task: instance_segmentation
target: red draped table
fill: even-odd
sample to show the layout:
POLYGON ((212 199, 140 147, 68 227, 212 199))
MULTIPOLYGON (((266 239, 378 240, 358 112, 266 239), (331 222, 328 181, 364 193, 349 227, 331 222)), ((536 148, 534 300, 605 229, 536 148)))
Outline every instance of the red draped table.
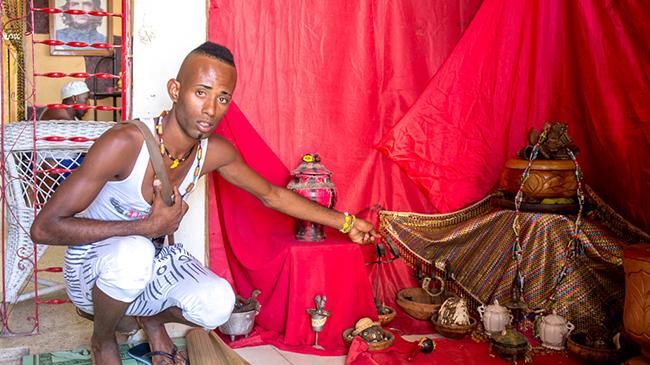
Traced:
MULTIPOLYGON (((352 327, 360 317, 369 316, 375 319, 377 315, 361 246, 351 242, 348 237, 333 229, 325 228, 327 239, 319 243, 297 241, 294 237, 294 220, 288 216, 267 208, 252 195, 226 182, 215 174, 211 174, 209 187, 210 269, 231 281, 237 293, 246 297, 255 289, 262 290, 258 299, 263 306, 257 318, 255 331, 261 335, 231 343, 233 347, 253 345, 257 342, 272 343, 278 347, 300 352, 312 352, 322 354, 346 354, 347 350, 342 341, 342 332, 347 328, 352 327), (313 350, 314 335, 307 309, 315 307, 314 298, 317 294, 327 296, 325 308, 332 313, 319 337, 319 343, 326 351, 313 350)), ((284 187, 290 178, 289 172, 250 125, 237 106, 233 104, 219 127, 219 133, 232 142, 240 152, 246 163, 272 183, 284 187)))
POLYGON ((345 238, 334 237, 322 243, 291 242, 287 263, 291 269, 289 280, 289 299, 287 307, 287 318, 284 336, 284 344, 293 346, 312 345, 314 341, 314 333, 311 328, 310 319, 306 309, 315 307, 314 299, 316 295, 324 295, 328 298, 325 307, 331 314, 319 336, 319 344, 328 349, 340 348, 344 347, 342 336, 344 330, 353 326, 358 319, 365 316, 376 317, 376 311, 361 248, 345 238))
MULTIPOLYGON (((249 339, 240 339, 230 344, 233 348, 267 343, 289 351, 327 355, 340 355, 348 353, 342 339, 342 334, 345 329, 352 327, 359 318, 367 316, 377 320, 377 313, 374 305, 372 292, 361 246, 351 242, 348 238, 338 234, 329 233, 325 242, 303 242, 295 240, 292 236, 274 236, 266 238, 265 245, 284 248, 270 264, 274 269, 272 274, 279 273, 277 277, 269 278, 261 292, 268 294, 259 296, 262 307, 254 331, 249 339), (318 342, 325 350, 318 350, 313 348, 315 334, 312 329, 309 315, 306 309, 315 308, 315 295, 327 296, 325 307, 331 314, 319 336, 318 342), (277 326, 280 321, 284 326, 277 326)), ((250 273, 252 281, 263 282, 255 279, 258 273, 250 273)))

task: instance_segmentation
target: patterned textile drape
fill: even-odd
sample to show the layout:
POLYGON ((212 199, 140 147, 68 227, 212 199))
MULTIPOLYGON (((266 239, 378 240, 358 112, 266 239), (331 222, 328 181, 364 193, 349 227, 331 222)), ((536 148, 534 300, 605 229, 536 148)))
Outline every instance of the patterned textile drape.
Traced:
MULTIPOLYGON (((567 247, 575 226, 575 217, 555 214, 521 212, 522 271, 525 281, 524 299, 530 308, 554 309, 564 315, 582 331, 604 331, 617 329, 621 325, 624 294, 624 275, 622 267, 623 249, 626 243, 649 239, 649 237, 615 216, 610 208, 603 205, 601 200, 589 189, 590 201, 597 204, 582 224, 578 240, 584 247, 584 255, 578 255, 575 261, 570 260, 567 247), (607 225, 620 227, 621 238, 617 236, 600 220, 607 216, 607 225), (561 274, 566 264, 569 273, 560 281, 561 274), (554 295, 558 301, 554 304, 551 299, 554 295)), ((437 259, 447 259, 456 280, 475 300, 473 304, 492 302, 496 298, 502 303, 510 300, 517 266, 512 257, 512 246, 515 239, 512 226, 516 212, 492 207, 489 197, 474 205, 455 213, 430 215, 401 212, 381 212, 381 231, 400 245, 407 263, 414 268, 422 264, 428 272, 437 259)))

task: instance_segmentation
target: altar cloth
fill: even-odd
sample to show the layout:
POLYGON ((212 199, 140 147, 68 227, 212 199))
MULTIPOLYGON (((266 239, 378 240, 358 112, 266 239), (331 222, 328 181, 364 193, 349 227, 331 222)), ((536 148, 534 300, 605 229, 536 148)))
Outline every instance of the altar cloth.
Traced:
MULTIPOLYGON (((622 266, 622 251, 628 242, 646 239, 646 235, 633 227, 624 232, 625 223, 587 187, 588 200, 592 207, 580 226, 576 241, 584 250, 571 259, 570 241, 576 228, 575 216, 543 213, 520 212, 491 206, 489 197, 465 209, 453 213, 430 215, 405 212, 380 212, 382 233, 397 242, 407 263, 413 268, 421 267, 430 274, 434 261, 447 259, 454 280, 448 281, 450 287, 454 287, 467 297, 473 307, 498 300, 503 304, 510 299, 517 267, 511 251, 516 238, 512 227, 516 215, 520 214, 521 228, 520 238, 522 249, 521 271, 524 278, 524 300, 530 309, 544 309, 548 313, 554 309, 576 326, 576 332, 596 331, 612 337, 621 326, 624 295, 624 278, 622 266)), ((387 291, 386 296, 394 295, 387 291)))

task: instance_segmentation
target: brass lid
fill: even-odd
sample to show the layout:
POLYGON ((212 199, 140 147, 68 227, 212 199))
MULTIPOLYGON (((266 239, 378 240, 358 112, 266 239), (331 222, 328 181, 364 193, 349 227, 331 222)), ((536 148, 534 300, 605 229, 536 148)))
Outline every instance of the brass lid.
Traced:
POLYGON ((493 304, 487 305, 485 311, 486 313, 490 312, 499 313, 507 313, 508 309, 504 306, 500 305, 497 299, 495 299, 493 304))
POLYGON ((291 176, 309 175, 313 175, 317 176, 320 175, 331 176, 332 172, 325 167, 321 162, 319 154, 314 153, 312 154, 307 154, 303 155, 301 164, 299 165, 291 171, 291 176))
POLYGON ((523 346, 528 344, 528 341, 524 335, 517 331, 507 328, 500 332, 492 334, 492 339, 496 342, 500 344, 505 345, 512 347, 518 347, 523 346))
POLYGON ((547 315, 542 318, 542 322, 549 325, 565 325, 567 322, 565 318, 557 314, 556 310, 554 309, 551 314, 547 315))

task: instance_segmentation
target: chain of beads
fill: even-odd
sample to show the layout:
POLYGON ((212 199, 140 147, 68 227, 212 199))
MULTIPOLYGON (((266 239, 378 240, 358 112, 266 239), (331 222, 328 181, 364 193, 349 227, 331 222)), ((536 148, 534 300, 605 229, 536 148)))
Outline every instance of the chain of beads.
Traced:
POLYGON ((197 161, 196 165, 194 169, 192 181, 187 187, 184 194, 182 194, 182 198, 183 198, 193 190, 198 179, 200 175, 201 167, 201 162, 203 152, 202 148, 201 143, 198 144, 197 155, 197 161))
MULTIPOLYGON (((515 236, 512 249, 513 257, 516 263, 517 276, 519 277, 519 281, 523 284, 523 277, 520 271, 521 258, 523 250, 521 245, 520 230, 521 232, 520 209, 523 199, 523 190, 531 169, 533 162, 537 157, 540 145, 544 142, 547 136, 548 129, 545 128, 540 134, 537 142, 533 147, 527 166, 522 175, 519 189, 515 197, 515 218, 512 226, 515 236)), ((573 260, 579 255, 584 254, 584 246, 578 238, 582 221, 582 217, 585 199, 582 189, 582 171, 573 152, 567 148, 567 152, 574 163, 577 186, 576 196, 578 201, 579 207, 574 226, 574 230, 567 246, 568 259, 573 260)), ((571 271, 565 259, 562 269, 557 278, 552 295, 548 301, 551 307, 557 302, 556 292, 563 280, 571 271)), ((521 289, 523 295, 523 286, 521 289)))
MULTIPOLYGON (((582 172, 575 155, 571 150, 567 149, 568 154, 573 160, 575 167, 575 174, 577 182, 577 196, 579 207, 574 226, 574 231, 567 245, 567 257, 569 261, 573 261, 580 255, 584 255, 584 245, 578 238, 580 231, 580 227, 582 223, 582 219, 585 197, 582 188, 582 172)), ((559 287, 565 277, 572 271, 568 265, 567 259, 565 260, 561 271, 557 279, 554 287, 552 296, 548 300, 550 307, 554 306, 557 300, 556 294, 559 287)))

